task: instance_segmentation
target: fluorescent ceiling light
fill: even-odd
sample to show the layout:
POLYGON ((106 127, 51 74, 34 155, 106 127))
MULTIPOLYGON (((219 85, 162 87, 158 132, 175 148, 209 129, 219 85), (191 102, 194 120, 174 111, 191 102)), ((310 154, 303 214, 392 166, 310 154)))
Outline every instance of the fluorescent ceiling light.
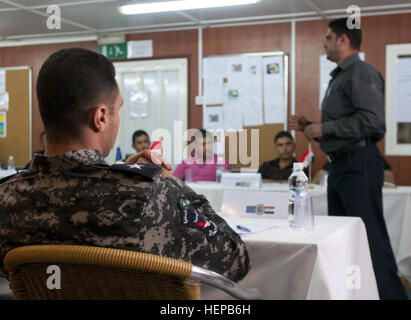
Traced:
POLYGON ((171 1, 148 3, 135 4, 127 5, 119 7, 119 12, 125 15, 140 14, 162 12, 175 11, 179 11, 197 9, 231 6, 253 4, 260 2, 260 0, 180 0, 178 1, 171 1))

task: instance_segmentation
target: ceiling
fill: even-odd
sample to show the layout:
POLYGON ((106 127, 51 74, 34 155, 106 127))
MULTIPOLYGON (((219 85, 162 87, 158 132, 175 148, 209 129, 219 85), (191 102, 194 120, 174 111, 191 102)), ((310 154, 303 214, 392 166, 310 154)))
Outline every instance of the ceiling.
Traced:
POLYGON ((139 2, 167 1, 169 0, 151 0, 135 1, 113 0, 0 0, 0 42, 51 37, 98 35, 117 33, 122 34, 198 28, 199 26, 208 27, 215 27, 250 24, 278 22, 296 20, 296 21, 332 18, 346 14, 346 8, 354 2, 360 7, 362 15, 382 14, 411 12, 411 0, 269 0, 262 0, 256 4, 222 8, 189 10, 185 11, 124 16, 118 12, 117 7, 121 5, 139 2), (47 26, 47 20, 49 16, 46 9, 53 4, 58 5, 61 11, 61 29, 49 30, 47 26))

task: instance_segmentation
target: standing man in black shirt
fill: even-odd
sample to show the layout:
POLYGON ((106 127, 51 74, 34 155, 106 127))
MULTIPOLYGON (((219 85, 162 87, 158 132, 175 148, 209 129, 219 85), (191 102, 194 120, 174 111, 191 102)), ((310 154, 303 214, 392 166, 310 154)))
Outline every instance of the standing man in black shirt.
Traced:
POLYGON ((285 131, 281 131, 274 137, 274 145, 279 157, 273 160, 265 162, 261 165, 258 171, 262 175, 262 179, 267 180, 274 180, 287 181, 292 172, 293 167, 293 163, 298 161, 292 156, 295 150, 295 145, 294 140, 292 136, 289 132, 285 131))
POLYGON ((320 123, 310 122, 302 115, 294 115, 290 121, 290 128, 304 132, 308 139, 314 139, 320 142, 320 148, 325 152, 330 163, 328 179, 328 215, 339 216, 354 216, 361 217, 366 227, 374 270, 381 299, 407 299, 407 294, 398 276, 396 263, 391 246, 383 215, 382 193, 383 177, 383 159, 376 145, 385 135, 384 91, 384 81, 380 73, 371 65, 360 60, 358 55, 362 38, 362 29, 349 29, 346 18, 330 21, 324 45, 328 59, 339 64, 331 73, 332 77, 322 103, 322 118, 320 123))

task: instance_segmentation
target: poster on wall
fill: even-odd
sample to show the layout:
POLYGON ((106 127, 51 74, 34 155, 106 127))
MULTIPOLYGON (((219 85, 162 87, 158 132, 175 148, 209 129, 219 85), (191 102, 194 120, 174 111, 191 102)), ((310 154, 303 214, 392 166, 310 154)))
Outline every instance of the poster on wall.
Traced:
POLYGON ((229 130, 233 130, 237 131, 243 129, 243 106, 241 102, 237 101, 229 101, 224 104, 224 129, 229 130))
POLYGON ((209 129, 222 129, 224 126, 224 110, 222 106, 218 106, 220 107, 207 107, 204 109, 203 118, 203 127, 209 129))
POLYGON ((283 71, 282 56, 276 56, 272 57, 265 57, 263 60, 264 88, 264 122, 267 124, 284 123, 285 116, 284 99, 284 76, 283 71))
POLYGON ((203 64, 204 70, 204 99, 205 105, 215 105, 222 104, 226 98, 224 93, 228 79, 228 67, 227 62, 225 58, 220 58, 213 57, 205 59, 203 64))
POLYGON ((244 97, 243 110, 243 116, 244 126, 259 126, 263 125, 263 101, 262 97, 263 91, 263 86, 262 67, 263 61, 262 57, 257 56, 255 57, 249 57, 247 61, 246 69, 245 86, 248 90, 248 94, 244 97))
POLYGON ((141 40, 137 41, 128 41, 127 44, 127 57, 128 59, 133 58, 137 58, 152 57, 153 55, 153 40, 141 40))
POLYGON ((5 93, 6 91, 6 70, 2 69, 0 69, 0 94, 5 93))
POLYGON ((3 92, 5 93, 0 93, 0 111, 8 111, 9 109, 9 93, 7 92, 3 92))
POLYGON ((411 56, 409 57, 400 57, 396 59, 395 66, 395 72, 396 76, 395 81, 395 92, 394 96, 395 114, 395 118, 397 123, 411 123, 411 56))
POLYGON ((207 120, 203 117, 204 129, 213 129, 220 124, 222 129, 239 131, 246 126, 259 126, 274 123, 284 123, 286 112, 286 99, 284 83, 285 76, 284 67, 284 55, 251 55, 234 55, 211 57, 205 57, 203 65, 203 75, 204 93, 203 114, 208 116, 207 120), (221 106, 222 115, 221 122, 216 120, 216 113, 212 118, 208 108, 221 106))
POLYGON ((6 138, 7 136, 7 117, 6 112, 0 112, 0 138, 6 138))
POLYGON ((394 88, 395 120, 397 124, 397 144, 411 144, 411 56, 399 56, 395 62, 395 75, 396 73, 394 88))
POLYGON ((148 111, 149 95, 148 91, 144 90, 134 90, 129 92, 128 100, 129 110, 129 118, 147 118, 148 116, 148 111))

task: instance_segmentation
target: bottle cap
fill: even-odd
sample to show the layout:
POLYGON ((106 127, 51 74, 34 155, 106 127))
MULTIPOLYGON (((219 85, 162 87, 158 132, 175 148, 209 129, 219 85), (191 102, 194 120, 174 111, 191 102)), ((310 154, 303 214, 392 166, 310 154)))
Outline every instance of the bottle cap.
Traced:
POLYGON ((299 162, 294 162, 293 165, 293 171, 302 171, 304 167, 304 164, 299 162))

